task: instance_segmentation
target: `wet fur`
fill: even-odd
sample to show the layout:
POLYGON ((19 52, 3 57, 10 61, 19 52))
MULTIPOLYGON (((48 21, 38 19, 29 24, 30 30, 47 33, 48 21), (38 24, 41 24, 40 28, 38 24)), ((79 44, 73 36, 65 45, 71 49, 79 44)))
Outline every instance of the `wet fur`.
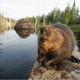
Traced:
POLYGON ((46 26, 42 28, 43 32, 41 32, 41 29, 38 36, 38 60, 43 66, 48 65, 46 66, 50 65, 53 65, 58 64, 64 61, 65 60, 69 59, 71 56, 73 52, 75 44, 75 38, 73 33, 70 28, 66 25, 64 24, 58 23, 50 26, 46 26))

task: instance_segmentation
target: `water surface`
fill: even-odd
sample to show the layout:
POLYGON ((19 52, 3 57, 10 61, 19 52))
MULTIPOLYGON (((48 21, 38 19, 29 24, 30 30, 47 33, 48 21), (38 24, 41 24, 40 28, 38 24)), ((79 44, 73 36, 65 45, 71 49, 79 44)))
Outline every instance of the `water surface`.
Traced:
POLYGON ((15 33, 17 32, 13 30, 8 30, 10 31, 6 31, 0 34, 0 79, 26 79, 27 74, 28 74, 32 67, 32 66, 36 60, 37 58, 37 35, 35 33, 31 34, 29 32, 29 35, 24 38, 19 37, 19 34, 15 33))
MULTIPOLYGON (((37 58, 37 35, 32 31, 26 30, 28 31, 24 30, 16 30, 18 31, 12 30, 8 30, 6 31, 1 31, 0 34, 0 79, 26 79, 27 76, 31 70, 32 67, 37 58)), ((73 53, 75 53, 73 54, 77 53, 77 57, 79 57, 80 59, 80 52, 76 51, 78 50, 78 48, 76 45, 73 53)))

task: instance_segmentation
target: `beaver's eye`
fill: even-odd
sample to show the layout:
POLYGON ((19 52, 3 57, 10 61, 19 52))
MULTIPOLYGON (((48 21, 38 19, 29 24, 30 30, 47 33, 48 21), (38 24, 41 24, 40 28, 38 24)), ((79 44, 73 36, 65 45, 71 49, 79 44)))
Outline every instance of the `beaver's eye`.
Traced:
POLYGON ((41 36, 40 40, 43 42, 47 41, 49 39, 43 38, 41 36))
POLYGON ((43 35, 43 32, 46 32, 47 31, 45 27, 41 27, 43 28, 40 28, 40 31, 43 35))
POLYGON ((45 38, 44 37, 43 42, 47 41, 49 40, 45 38))

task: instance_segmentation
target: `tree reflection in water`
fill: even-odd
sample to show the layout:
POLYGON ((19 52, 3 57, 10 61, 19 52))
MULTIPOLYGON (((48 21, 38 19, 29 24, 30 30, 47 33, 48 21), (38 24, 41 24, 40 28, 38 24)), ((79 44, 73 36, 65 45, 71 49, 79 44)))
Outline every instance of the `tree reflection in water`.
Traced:
MULTIPOLYGON (((1 55, 3 52, 3 46, 2 48, 3 44, 1 41, 1 37, 5 31, 5 28, 0 26, 0 57, 1 59, 1 55)), ((1 75, 4 70, 3 69, 1 66, 0 64, 0 79, 3 77, 1 75)))
POLYGON ((29 37, 27 37, 35 31, 33 29, 29 27, 29 28, 24 29, 24 28, 22 29, 18 28, 20 29, 15 29, 15 31, 13 30, 5 31, 5 35, 4 32, 1 32, 0 35, 0 41, 1 39, 0 44, 0 57, 1 55, 0 60, 0 79, 13 78, 25 78, 29 71, 32 67, 32 66, 35 61, 37 57, 37 39, 36 35, 33 35, 29 37), (17 34, 21 37, 21 38, 18 37, 17 34), (24 39, 20 39, 23 38, 26 38, 24 39), (16 30, 16 34, 15 32, 16 30))
MULTIPOLYGON (((1 39, 0 42, 0 56, 1 58, 1 54, 3 53, 2 45, 4 44, 1 43, 1 39)), ((0 65, 0 80, 1 78, 1 74, 3 71, 3 70, 0 65)))

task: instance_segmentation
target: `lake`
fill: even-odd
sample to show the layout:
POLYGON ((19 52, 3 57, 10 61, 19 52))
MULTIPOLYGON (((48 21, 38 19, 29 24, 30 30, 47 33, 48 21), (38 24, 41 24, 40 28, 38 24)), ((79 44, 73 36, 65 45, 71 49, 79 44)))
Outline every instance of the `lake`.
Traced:
MULTIPOLYGON (((31 70, 33 65, 37 59, 37 55, 38 57, 37 52, 38 54, 37 49, 37 44, 38 46, 37 41, 37 34, 30 30, 16 30, 18 31, 12 30, 3 30, 5 31, 0 31, 0 79, 26 79, 28 74, 29 74, 31 70)), ((77 55, 80 59, 80 52, 75 52, 79 49, 77 48, 79 47, 75 46, 74 54, 77 53, 78 53, 77 55)))
POLYGON ((0 33, 0 79, 26 79, 26 78, 30 71, 33 65, 37 58, 37 35, 34 33, 30 33, 27 35, 25 35, 25 38, 21 33, 21 36, 18 34, 17 33, 15 30, 7 30, 5 31, 0 33))

